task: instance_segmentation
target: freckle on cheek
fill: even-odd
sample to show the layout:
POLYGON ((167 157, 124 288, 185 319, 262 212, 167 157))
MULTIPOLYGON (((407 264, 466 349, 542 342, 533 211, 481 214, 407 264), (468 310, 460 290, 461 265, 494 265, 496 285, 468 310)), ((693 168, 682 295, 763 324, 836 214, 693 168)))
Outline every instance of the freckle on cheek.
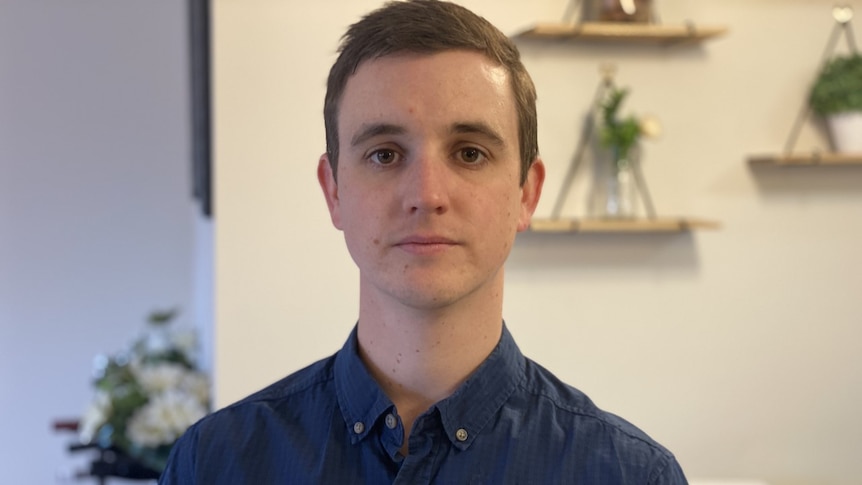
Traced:
POLYGON ((374 245, 378 245, 380 244, 380 240, 376 238, 375 237, 372 241, 374 245))

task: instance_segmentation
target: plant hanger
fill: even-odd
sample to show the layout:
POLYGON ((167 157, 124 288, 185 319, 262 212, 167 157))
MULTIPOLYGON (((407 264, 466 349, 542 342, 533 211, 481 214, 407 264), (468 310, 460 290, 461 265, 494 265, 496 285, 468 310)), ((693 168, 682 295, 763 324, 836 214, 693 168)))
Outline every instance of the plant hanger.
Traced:
MULTIPOLYGON (((560 218, 562 207, 567 198, 576 174, 582 163, 587 145, 596 132, 596 123, 597 115, 607 94, 616 88, 614 81, 616 66, 611 64, 605 64, 600 67, 602 77, 585 118, 582 131, 574 154, 553 208, 551 219, 556 220, 560 218)), ((635 187, 642 200, 648 219, 656 219, 656 212, 643 175, 640 164, 640 157, 633 157, 631 164, 634 177, 635 187)))
MULTIPOLYGON (((855 55, 859 54, 852 27, 851 21, 853 17, 853 8, 849 5, 836 5, 832 11, 832 15, 835 21, 834 27, 827 42, 827 46, 820 61, 820 66, 817 72, 821 72, 833 56, 839 40, 844 33, 850 51, 855 55)), ((801 131, 803 125, 812 110, 810 104, 806 98, 795 121, 784 147, 784 156, 790 156, 792 153, 801 131)), ((816 159, 820 155, 815 151, 814 155, 816 159)))

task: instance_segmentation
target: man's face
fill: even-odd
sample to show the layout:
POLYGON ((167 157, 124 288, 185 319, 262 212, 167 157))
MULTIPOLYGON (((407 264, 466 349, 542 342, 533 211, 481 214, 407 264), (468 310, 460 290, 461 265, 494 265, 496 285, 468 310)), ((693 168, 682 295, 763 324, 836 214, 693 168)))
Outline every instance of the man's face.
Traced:
POLYGON ((481 54, 467 51, 449 51, 431 55, 399 54, 364 62, 348 81, 341 101, 338 119, 339 144, 338 180, 335 184, 325 154, 320 162, 318 175, 327 199, 334 226, 343 231, 349 252, 360 269, 362 297, 425 309, 440 308, 471 298, 502 291, 502 267, 510 251, 516 232, 527 228, 539 196, 544 173, 541 162, 535 163, 523 188, 519 184, 519 148, 516 110, 508 73, 481 54))

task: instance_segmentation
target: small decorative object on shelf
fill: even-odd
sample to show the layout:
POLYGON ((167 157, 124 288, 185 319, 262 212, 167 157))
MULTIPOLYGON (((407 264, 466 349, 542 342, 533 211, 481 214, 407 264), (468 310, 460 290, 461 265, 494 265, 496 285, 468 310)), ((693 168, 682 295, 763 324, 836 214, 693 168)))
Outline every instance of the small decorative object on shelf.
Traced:
POLYGON ((839 166, 862 165, 862 59, 852 29, 853 9, 848 5, 837 5, 831 11, 835 23, 821 62, 821 67, 792 127, 783 151, 780 155, 761 155, 749 157, 749 164, 753 166, 839 166), (812 111, 826 119, 830 134, 832 150, 815 149, 808 153, 795 152, 795 145, 804 124, 812 111), (835 55, 837 44, 843 33, 849 48, 849 55, 835 55))
POLYGON ((95 447, 119 456, 138 467, 158 473, 163 469, 172 446, 187 428, 208 413, 210 404, 210 381, 208 376, 198 368, 195 355, 197 344, 195 331, 171 329, 171 323, 177 315, 176 310, 154 312, 150 315, 145 332, 125 351, 112 356, 98 356, 94 361, 95 397, 81 419, 78 429, 82 447, 95 447))
POLYGON ((618 88, 614 82, 616 66, 610 64, 601 66, 602 78, 585 117, 575 151, 556 199, 549 219, 533 218, 530 228, 534 232, 569 233, 679 233, 699 229, 717 229, 718 223, 681 217, 658 217, 640 167, 639 140, 643 137, 652 137, 660 135, 661 127, 657 120, 650 117, 620 116, 619 110, 628 93, 627 89, 618 88), (562 218, 562 210, 584 158, 593 158, 592 189, 588 197, 586 218, 562 218), (638 215, 638 201, 643 203, 643 216, 638 215))
POLYGON ((636 165, 640 160, 639 140, 642 136, 651 137, 658 136, 661 130, 658 120, 650 117, 638 118, 633 115, 623 118, 619 114, 621 105, 629 93, 629 89, 610 86, 605 99, 601 106, 601 125, 599 131, 600 147, 595 157, 594 184, 590 202, 591 216, 611 218, 634 218, 637 214, 638 188, 636 165))
POLYGON ((857 52, 853 54, 833 57, 824 67, 818 76, 812 89, 809 99, 813 111, 826 119, 836 152, 845 153, 862 153, 862 56, 857 52))
POLYGON ((624 22, 651 23, 653 19, 651 0, 586 0, 583 9, 582 15, 583 21, 624 22))

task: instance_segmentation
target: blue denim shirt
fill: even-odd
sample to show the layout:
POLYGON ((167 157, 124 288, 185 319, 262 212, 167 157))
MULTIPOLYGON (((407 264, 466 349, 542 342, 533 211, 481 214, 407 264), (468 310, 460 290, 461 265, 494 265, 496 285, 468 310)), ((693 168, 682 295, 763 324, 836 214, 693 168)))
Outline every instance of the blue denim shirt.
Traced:
POLYGON ((415 421, 407 458, 398 453, 403 441, 403 425, 394 406, 371 377, 358 355, 355 328, 341 351, 298 372, 237 403, 208 416, 189 429, 174 448, 160 485, 217 484, 487 484, 687 484, 684 474, 672 454, 630 423, 597 408, 589 398, 522 355, 505 326, 500 343, 486 360, 453 395, 437 403, 415 421))

